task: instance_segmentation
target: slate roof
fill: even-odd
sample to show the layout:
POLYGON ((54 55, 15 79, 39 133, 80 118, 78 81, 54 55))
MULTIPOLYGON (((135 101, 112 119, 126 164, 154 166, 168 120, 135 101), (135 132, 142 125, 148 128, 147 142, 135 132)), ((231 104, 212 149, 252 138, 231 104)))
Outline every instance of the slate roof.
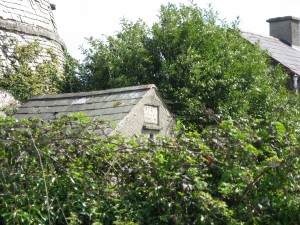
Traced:
POLYGON ((258 43, 261 48, 268 51, 268 52, 273 59, 281 64, 286 68, 290 70, 293 73, 300 75, 300 49, 296 47, 288 45, 276 38, 269 36, 264 36, 252 33, 246 32, 242 32, 242 37, 244 38, 253 44, 258 43))
POLYGON ((91 118, 101 118, 110 120, 118 124, 131 110, 147 93, 152 88, 156 88, 156 86, 152 84, 148 85, 144 85, 122 88, 88 92, 72 93, 65 94, 43 95, 31 98, 27 103, 23 104, 15 115, 16 118, 28 118, 37 117, 46 120, 51 120, 62 114, 68 114, 78 112, 82 112, 86 114, 91 118))

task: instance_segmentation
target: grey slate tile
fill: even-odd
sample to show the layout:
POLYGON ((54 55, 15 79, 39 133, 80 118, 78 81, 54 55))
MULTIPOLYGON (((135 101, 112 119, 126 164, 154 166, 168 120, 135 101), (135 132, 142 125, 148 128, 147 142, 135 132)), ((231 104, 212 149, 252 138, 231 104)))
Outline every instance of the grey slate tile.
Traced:
POLYGON ((61 115, 65 114, 69 114, 77 112, 82 112, 92 119, 99 118, 110 120, 116 125, 129 114, 131 110, 147 93, 152 88, 156 87, 153 85, 143 85, 124 88, 99 91, 77 93, 61 94, 36 96, 30 99, 27 103, 23 104, 19 111, 15 115, 16 118, 30 118, 37 117, 46 120, 52 120, 61 115))
POLYGON ((242 32, 242 37, 243 37, 250 42, 254 44, 257 43, 261 46, 260 47, 268 52, 272 58, 294 73, 300 75, 300 51, 282 42, 278 39, 273 37, 267 37, 247 32, 242 32))

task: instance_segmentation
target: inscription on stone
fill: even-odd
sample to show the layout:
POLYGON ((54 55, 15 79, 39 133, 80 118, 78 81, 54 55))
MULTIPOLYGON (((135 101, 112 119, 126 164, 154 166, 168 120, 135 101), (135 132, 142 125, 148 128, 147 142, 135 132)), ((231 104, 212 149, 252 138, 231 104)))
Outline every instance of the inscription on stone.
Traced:
POLYGON ((158 107, 156 106, 145 105, 144 108, 144 122, 150 124, 157 124, 158 126, 158 107))

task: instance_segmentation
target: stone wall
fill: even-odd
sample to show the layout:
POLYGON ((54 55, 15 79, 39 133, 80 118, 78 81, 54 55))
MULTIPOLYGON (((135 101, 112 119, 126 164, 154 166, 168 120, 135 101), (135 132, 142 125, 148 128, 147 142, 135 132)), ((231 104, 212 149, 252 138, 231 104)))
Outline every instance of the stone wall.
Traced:
MULTIPOLYGON (((60 70, 62 73, 64 59, 63 52, 65 48, 64 42, 59 37, 53 15, 49 0, 1 0, 0 3, 0 71, 0 78, 3 73, 6 70, 10 67, 15 59, 13 58, 15 45, 27 45, 32 42, 38 41, 43 49, 51 48, 58 57, 60 64, 60 70)), ((49 55, 44 50, 40 55, 39 61, 45 59, 49 59, 49 55)), ((0 106, 2 102, 6 102, 2 97, 8 95, 0 95, 0 106)))
POLYGON ((58 57, 60 64, 60 70, 62 73, 62 64, 64 60, 63 48, 61 44, 57 41, 48 39, 41 36, 38 36, 30 35, 19 32, 3 30, 0 29, 0 59, 1 63, 0 74, 1 76, 1 71, 5 71, 7 69, 11 67, 12 63, 14 60, 14 49, 16 45, 28 45, 29 43, 36 42, 34 41, 39 42, 43 50, 40 56, 40 61, 44 59, 48 59, 50 58, 48 54, 46 53, 46 49, 50 48, 54 50, 54 52, 58 57))
MULTIPOLYGON (((64 45, 63 41, 59 38, 51 7, 48 0, 0 0, 0 55, 2 71, 3 71, 11 65, 12 56, 14 52, 14 45, 11 43, 17 40, 19 45, 25 45, 31 42, 36 41, 40 43, 43 49, 52 48, 62 63, 63 61, 63 53, 64 45)), ((47 57, 46 54, 42 54, 40 58, 47 57)))
POLYGON ((20 103, 14 99, 14 98, 11 94, 4 90, 5 89, 0 88, 0 117, 3 116, 5 116, 6 111, 10 109, 7 108, 11 108, 12 109, 20 106, 20 103))
POLYGON ((57 31, 53 16, 49 1, 47 0, 0 0, 0 17, 5 20, 11 20, 17 22, 23 23, 37 27, 41 27, 48 30, 53 32, 57 32, 57 31))

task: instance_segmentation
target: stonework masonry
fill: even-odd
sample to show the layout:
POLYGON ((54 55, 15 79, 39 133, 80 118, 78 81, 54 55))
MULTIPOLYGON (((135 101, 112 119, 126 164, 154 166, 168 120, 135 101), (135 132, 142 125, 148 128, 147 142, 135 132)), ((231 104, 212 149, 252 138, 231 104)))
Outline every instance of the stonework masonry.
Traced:
POLYGON ((0 12, 0 17, 6 20, 11 20, 40 27, 44 28, 51 31, 56 32, 56 27, 51 10, 50 3, 46 0, 1 0, 0 5, 2 10, 0 12))
MULTIPOLYGON (((14 54, 15 42, 19 45, 27 45, 33 42, 39 42, 43 50, 39 57, 40 62, 45 59, 49 59, 49 55, 46 53, 46 49, 51 48, 58 57, 60 64, 60 71, 62 71, 62 64, 64 60, 64 56, 63 52, 65 48, 64 42, 60 38, 58 34, 52 11, 53 5, 50 5, 49 0, 1 0, 0 3, 0 78, 3 73, 6 70, 11 66, 14 59, 14 54)), ((12 101, 7 101, 3 98, 8 95, 1 92, 0 95, 0 106, 6 105, 4 103, 12 101)))
POLYGON ((5 108, 8 107, 14 107, 12 108, 20 107, 20 103, 14 99, 14 97, 8 92, 1 88, 0 89, 0 117, 5 116, 5 108))
MULTIPOLYGON (((14 52, 12 42, 17 41, 19 45, 25 45, 35 41, 39 42, 43 49, 52 48, 62 63, 63 59, 63 51, 65 47, 63 41, 59 38, 51 7, 48 0, 0 0, 0 55, 2 70, 9 68, 14 52)), ((46 57, 46 54, 42 54, 40 58, 46 57)))

